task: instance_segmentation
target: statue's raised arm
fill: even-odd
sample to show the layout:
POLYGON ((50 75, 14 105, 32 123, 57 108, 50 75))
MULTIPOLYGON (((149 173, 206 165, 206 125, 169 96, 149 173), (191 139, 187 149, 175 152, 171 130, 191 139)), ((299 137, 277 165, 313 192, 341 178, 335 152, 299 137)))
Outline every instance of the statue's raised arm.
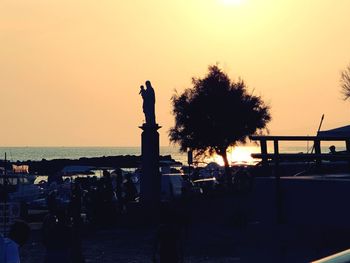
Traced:
POLYGON ((143 86, 141 86, 139 94, 142 96, 143 100, 143 111, 145 115, 146 124, 150 125, 154 125, 156 124, 155 117, 155 93, 150 81, 146 81, 146 88, 145 90, 143 86))

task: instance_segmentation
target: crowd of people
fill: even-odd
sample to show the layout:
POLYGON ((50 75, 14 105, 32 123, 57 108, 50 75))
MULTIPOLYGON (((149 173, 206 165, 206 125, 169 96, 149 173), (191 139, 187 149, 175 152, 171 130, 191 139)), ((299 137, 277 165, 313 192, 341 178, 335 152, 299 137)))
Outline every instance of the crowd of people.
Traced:
POLYGON ((117 169, 111 173, 105 170, 100 178, 92 177, 76 178, 71 184, 68 192, 70 196, 68 201, 60 199, 60 190, 55 188, 49 192, 47 202, 49 206, 53 203, 57 206, 68 211, 69 215, 75 220, 81 221, 81 219, 76 219, 82 212, 87 216, 84 218, 87 223, 96 225, 111 222, 119 215, 125 213, 126 207, 128 203, 137 200, 138 196, 138 192, 130 174, 123 175, 122 169, 117 169))
POLYGON ((56 188, 48 194, 47 201, 49 213, 45 216, 42 228, 43 240, 46 250, 45 263, 67 262, 82 263, 84 259, 81 247, 81 239, 82 229, 85 224, 96 226, 106 226, 114 223, 118 215, 125 213, 127 203, 135 200, 138 196, 136 188, 129 175, 123 176, 122 171, 119 169, 111 173, 107 171, 103 171, 103 176, 99 178, 94 177, 80 178, 76 178, 72 183, 69 203, 64 203, 58 197, 58 192, 56 188), (83 213, 87 216, 82 218, 83 213))
MULTIPOLYGON (((44 217, 42 227, 42 240, 46 251, 44 261, 45 263, 68 262, 81 263, 85 262, 82 250, 82 233, 86 227, 91 226, 95 227, 112 225, 118 221, 117 218, 123 214, 127 213, 128 203, 138 200, 138 192, 130 174, 124 174, 120 168, 112 172, 104 171, 100 178, 94 177, 75 178, 75 180, 70 182, 69 192, 69 200, 64 201, 60 197, 60 187, 54 187, 48 189, 47 200, 48 214, 44 217)), ((183 241, 190 217, 188 198, 192 196, 193 186, 190 182, 198 178, 195 170, 190 177, 183 177, 182 194, 180 198, 167 203, 163 201, 160 210, 160 224, 156 234, 153 257, 154 262, 183 262, 183 241)), ((16 235, 13 234, 13 239, 6 239, 6 243, 10 254, 18 255, 18 246, 25 242, 24 238, 18 241, 16 235), (17 254, 13 252, 17 250, 17 254)), ((246 175, 243 171, 236 171, 234 185, 242 187, 245 181, 246 175)), ((28 229, 27 233, 22 234, 27 237, 29 232, 29 228, 22 227, 22 233, 26 229, 28 229)), ((0 261, 0 263, 4 262, 19 263, 19 256, 17 261, 0 261)))

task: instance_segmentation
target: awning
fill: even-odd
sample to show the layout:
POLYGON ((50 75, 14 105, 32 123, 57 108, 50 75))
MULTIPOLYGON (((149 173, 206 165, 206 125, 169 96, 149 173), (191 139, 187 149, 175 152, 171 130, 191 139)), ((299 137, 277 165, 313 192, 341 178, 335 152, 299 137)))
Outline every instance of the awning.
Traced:
POLYGON ((346 125, 348 126, 345 126, 329 130, 323 131, 319 131, 317 135, 319 136, 332 137, 350 137, 350 125, 346 125))
POLYGON ((63 175, 67 175, 82 174, 92 174, 91 170, 95 168, 96 167, 90 166, 77 166, 72 165, 68 166, 65 166, 61 171, 63 175))

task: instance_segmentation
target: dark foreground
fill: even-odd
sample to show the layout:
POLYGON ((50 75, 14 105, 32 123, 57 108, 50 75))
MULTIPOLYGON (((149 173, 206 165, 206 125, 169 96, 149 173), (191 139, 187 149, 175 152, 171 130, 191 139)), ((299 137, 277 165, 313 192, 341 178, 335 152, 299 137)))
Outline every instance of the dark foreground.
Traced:
MULTIPOLYGON (((326 228, 312 225, 268 224, 255 221, 251 215, 251 211, 246 211, 245 199, 234 197, 219 197, 208 200, 199 200, 192 202, 190 212, 191 221, 190 221, 184 243, 185 262, 285 262, 308 262, 345 249, 350 248, 350 231, 343 228, 341 229, 335 226, 326 228)), ((113 226, 96 229, 85 228, 83 238, 83 253, 87 262, 152 262, 152 252, 157 226, 143 225, 141 216, 138 220, 123 220, 113 226)), ((41 235, 38 224, 32 224, 33 232, 30 242, 21 249, 22 263, 43 262, 45 250, 41 242, 41 235)))

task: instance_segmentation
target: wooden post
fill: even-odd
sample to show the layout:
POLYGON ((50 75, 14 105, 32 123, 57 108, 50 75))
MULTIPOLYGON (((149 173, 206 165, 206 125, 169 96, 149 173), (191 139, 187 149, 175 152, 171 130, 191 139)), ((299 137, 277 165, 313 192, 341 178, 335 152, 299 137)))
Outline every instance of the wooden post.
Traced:
POLYGON ((273 140, 274 144, 274 156, 275 160, 274 165, 275 163, 274 169, 276 188, 276 214, 277 218, 276 219, 278 224, 279 224, 283 223, 283 215, 282 210, 283 212, 282 205, 283 207, 282 198, 282 192, 280 178, 279 159, 279 143, 278 139, 275 139, 273 140))
POLYGON ((260 142, 261 149, 262 159, 262 163, 264 167, 267 163, 267 156, 266 158, 267 152, 267 143, 265 139, 261 139, 260 142))
MULTIPOLYGON (((350 154, 350 140, 346 140, 346 148, 347 154, 350 154)), ((350 171, 350 158, 348 161, 348 166, 350 171)))
POLYGON ((277 155, 279 154, 279 142, 276 138, 274 141, 274 154, 277 155))
POLYGON ((274 168, 275 172, 274 170, 276 178, 277 179, 279 179, 280 175, 279 170, 279 143, 278 139, 275 139, 274 142, 274 152, 275 166, 274 168))
MULTIPOLYGON (((321 153, 320 140, 316 138, 315 137, 314 142, 315 154, 316 154, 320 155, 321 153)), ((318 156, 316 159, 316 167, 319 167, 321 164, 321 160, 318 156)))
POLYGON ((350 140, 346 140, 345 143, 346 141, 346 150, 349 155, 350 151, 350 140))

